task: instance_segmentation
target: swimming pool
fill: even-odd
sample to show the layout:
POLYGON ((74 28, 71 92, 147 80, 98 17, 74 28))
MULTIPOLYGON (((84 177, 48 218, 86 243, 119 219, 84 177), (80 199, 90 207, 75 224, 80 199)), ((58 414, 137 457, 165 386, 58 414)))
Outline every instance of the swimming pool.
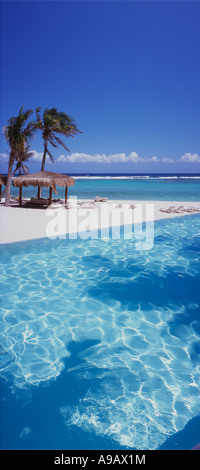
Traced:
POLYGON ((125 449, 191 448, 200 441, 199 428, 200 398, 200 302, 199 285, 200 277, 200 215, 193 215, 171 220, 155 222, 154 247, 148 251, 135 250, 135 240, 114 239, 40 240, 1 246, 1 350, 0 361, 1 391, 1 449, 125 449), (192 431, 187 433, 188 425, 192 431))

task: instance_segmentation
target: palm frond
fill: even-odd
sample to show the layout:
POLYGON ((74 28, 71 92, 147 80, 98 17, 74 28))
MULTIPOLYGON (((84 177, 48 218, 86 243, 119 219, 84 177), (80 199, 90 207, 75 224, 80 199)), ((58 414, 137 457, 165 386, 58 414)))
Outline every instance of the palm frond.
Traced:
POLYGON ((55 148, 57 148, 57 143, 55 143, 56 137, 52 132, 48 140, 51 145, 55 148))
POLYGON ((41 107, 37 107, 36 110, 36 117, 38 121, 41 121, 40 110, 41 112, 41 107))
POLYGON ((65 144, 59 137, 55 136, 54 137, 57 143, 57 145, 61 145, 63 147, 69 152, 69 150, 65 144))
POLYGON ((23 134, 26 141, 30 142, 33 138, 38 129, 38 123, 35 121, 30 121, 26 128, 24 129, 23 134))
POLYGON ((29 170, 27 166, 23 163, 22 162, 22 166, 21 164, 23 172, 26 174, 30 173, 29 172, 29 170))
POLYGON ((53 156, 47 148, 47 153, 49 156, 52 163, 55 163, 54 157, 53 156))

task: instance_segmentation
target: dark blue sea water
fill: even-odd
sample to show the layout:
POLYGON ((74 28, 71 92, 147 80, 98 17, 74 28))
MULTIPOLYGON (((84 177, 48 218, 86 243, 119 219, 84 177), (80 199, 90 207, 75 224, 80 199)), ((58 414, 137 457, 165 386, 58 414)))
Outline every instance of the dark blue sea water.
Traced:
POLYGON ((155 222, 154 246, 151 250, 141 251, 137 250, 133 231, 132 240, 117 239, 38 240, 1 246, 0 297, 0 317, 1 331, 0 372, 1 382, 0 449, 190 449, 200 441, 200 298, 199 294, 200 272, 200 216, 197 214, 171 220, 155 222))
MULTIPOLYGON (((79 198, 94 199, 96 195, 108 197, 110 199, 153 200, 200 201, 200 174, 126 174, 110 174, 99 175, 101 174, 86 174, 88 175, 79 174, 73 175, 76 181, 75 185, 69 188, 69 196, 76 196, 79 198)), ((37 190, 30 186, 23 189, 23 197, 29 197, 36 196, 37 190)), ((59 197, 64 198, 64 188, 57 187, 59 197)), ((18 195, 18 188, 12 187, 12 195, 18 195)), ((43 188, 43 196, 48 195, 48 191, 43 188)))

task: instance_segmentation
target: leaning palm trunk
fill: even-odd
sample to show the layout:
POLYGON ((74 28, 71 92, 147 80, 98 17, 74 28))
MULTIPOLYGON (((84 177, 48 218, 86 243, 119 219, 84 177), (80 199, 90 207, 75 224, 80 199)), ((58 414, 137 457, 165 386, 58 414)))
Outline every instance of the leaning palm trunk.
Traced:
POLYGON ((41 169, 41 171, 44 171, 46 159, 47 149, 47 141, 45 141, 44 146, 44 150, 42 162, 41 169))
MULTIPOLYGON (((42 160, 41 171, 44 171, 46 159, 47 149, 47 141, 45 141, 44 146, 44 151, 42 160)), ((40 187, 38 187, 38 199, 41 198, 42 194, 42 188, 40 187)))
MULTIPOLYGON (((21 166, 20 168, 17 164, 15 168, 16 169, 12 172, 11 177, 10 183, 12 180, 12 178, 18 169, 19 172, 19 176, 23 175, 22 174, 21 170, 21 166)), ((6 191, 6 186, 1 195, 1 199, 3 197, 6 191)), ((29 173, 29 171, 27 167, 24 168, 26 168, 26 171, 23 172, 29 173)), ((10 200, 10 195, 9 198, 10 200)), ((11 184, 10 185, 11 187, 11 184)))
POLYGON ((5 205, 6 207, 10 206, 10 191, 12 179, 12 170, 14 162, 14 155, 13 151, 11 151, 9 161, 8 170, 8 174, 6 188, 5 205))

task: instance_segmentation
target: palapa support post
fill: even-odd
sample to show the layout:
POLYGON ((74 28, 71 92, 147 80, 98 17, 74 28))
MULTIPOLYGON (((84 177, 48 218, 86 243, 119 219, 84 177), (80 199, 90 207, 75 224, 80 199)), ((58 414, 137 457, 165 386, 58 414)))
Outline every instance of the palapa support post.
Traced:
POLYGON ((52 203, 52 187, 50 187, 49 190, 49 205, 53 204, 52 203))
POLYGON ((66 185, 65 190, 65 204, 67 204, 67 196, 68 192, 68 188, 66 185))
POLYGON ((22 204, 22 186, 20 186, 19 189, 19 206, 23 205, 22 204))

